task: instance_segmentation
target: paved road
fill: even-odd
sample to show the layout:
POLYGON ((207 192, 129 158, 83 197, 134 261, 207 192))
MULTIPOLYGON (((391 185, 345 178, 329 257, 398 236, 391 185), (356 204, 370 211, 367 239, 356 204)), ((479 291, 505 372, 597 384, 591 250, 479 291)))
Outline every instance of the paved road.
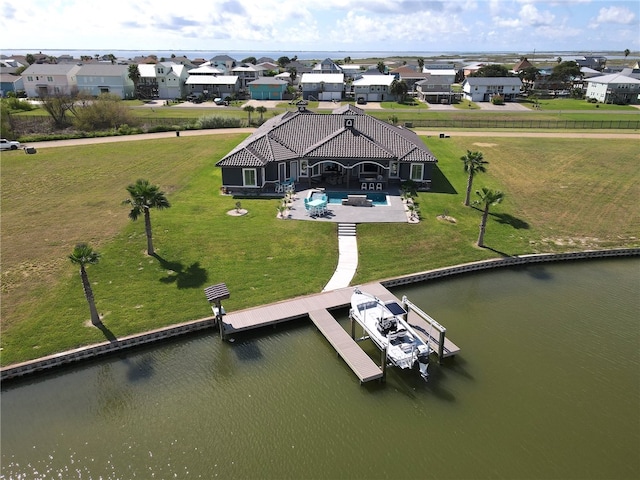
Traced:
MULTIPOLYGON (((416 133, 423 136, 438 136, 442 133, 452 136, 479 137, 523 137, 546 138, 584 138, 607 139, 635 139, 640 140, 640 133, 622 133, 614 131, 608 132, 599 131, 595 132, 504 132, 478 131, 455 131, 449 132, 445 130, 435 131, 416 129, 416 133)), ((28 146, 38 149, 42 148, 107 143, 133 141, 175 137, 179 142, 175 131, 144 134, 108 137, 74 139, 29 143, 28 146)), ((180 131, 180 138, 192 136, 243 133, 251 133, 256 129, 250 128, 234 128, 232 129, 217 129, 180 131)))

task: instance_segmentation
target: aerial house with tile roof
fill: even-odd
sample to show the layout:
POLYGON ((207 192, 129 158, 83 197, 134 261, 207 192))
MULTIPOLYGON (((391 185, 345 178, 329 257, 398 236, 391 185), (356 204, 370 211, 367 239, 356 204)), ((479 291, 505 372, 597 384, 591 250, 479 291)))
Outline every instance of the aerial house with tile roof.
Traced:
POLYGON ((217 163, 222 170, 222 187, 232 193, 252 193, 257 194, 276 191, 276 185, 291 180, 307 187, 321 183, 329 188, 359 190, 369 189, 384 190, 399 186, 402 181, 412 180, 425 190, 430 187, 433 168, 438 161, 421 139, 412 130, 392 125, 368 115, 362 110, 352 105, 341 106, 328 115, 313 113, 302 104, 296 112, 290 111, 270 119, 217 163))

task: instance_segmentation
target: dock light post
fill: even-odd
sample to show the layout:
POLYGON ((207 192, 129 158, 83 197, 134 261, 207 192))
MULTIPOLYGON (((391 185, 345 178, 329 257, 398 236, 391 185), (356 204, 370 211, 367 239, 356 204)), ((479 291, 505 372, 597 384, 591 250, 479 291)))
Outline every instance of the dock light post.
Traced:
POLYGON ((218 324, 221 339, 224 339, 224 333, 223 316, 225 312, 221 304, 221 300, 230 298, 230 294, 227 287, 224 283, 214 285, 204 288, 205 295, 210 304, 215 317, 214 323, 218 324))

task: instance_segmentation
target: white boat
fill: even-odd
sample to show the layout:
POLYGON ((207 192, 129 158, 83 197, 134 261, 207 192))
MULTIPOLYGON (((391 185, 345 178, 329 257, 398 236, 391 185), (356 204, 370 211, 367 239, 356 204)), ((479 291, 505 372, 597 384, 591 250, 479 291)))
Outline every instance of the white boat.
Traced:
POLYGON ((424 342, 410 325, 402 318, 407 312, 396 302, 384 302, 372 295, 362 292, 357 287, 351 297, 351 315, 363 328, 367 333, 370 339, 382 350, 386 350, 386 356, 390 363, 403 369, 409 369, 418 364, 421 376, 426 380, 428 376, 427 368, 431 350, 428 344, 424 342))

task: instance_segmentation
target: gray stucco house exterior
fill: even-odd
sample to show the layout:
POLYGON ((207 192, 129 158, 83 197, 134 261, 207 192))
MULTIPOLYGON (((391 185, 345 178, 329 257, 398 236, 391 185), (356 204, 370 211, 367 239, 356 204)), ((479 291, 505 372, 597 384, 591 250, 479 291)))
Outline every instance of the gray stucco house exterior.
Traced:
POLYGON ((430 188, 433 168, 438 161, 421 139, 413 131, 392 125, 368 115, 362 110, 352 105, 345 105, 336 109, 330 114, 319 114, 308 111, 302 104, 296 112, 289 111, 267 121, 216 164, 222 171, 222 187, 232 193, 251 193, 274 192, 276 184, 291 179, 303 185, 326 184, 337 188, 358 190, 367 189, 374 183, 376 189, 383 190, 411 179, 424 189, 430 188))

